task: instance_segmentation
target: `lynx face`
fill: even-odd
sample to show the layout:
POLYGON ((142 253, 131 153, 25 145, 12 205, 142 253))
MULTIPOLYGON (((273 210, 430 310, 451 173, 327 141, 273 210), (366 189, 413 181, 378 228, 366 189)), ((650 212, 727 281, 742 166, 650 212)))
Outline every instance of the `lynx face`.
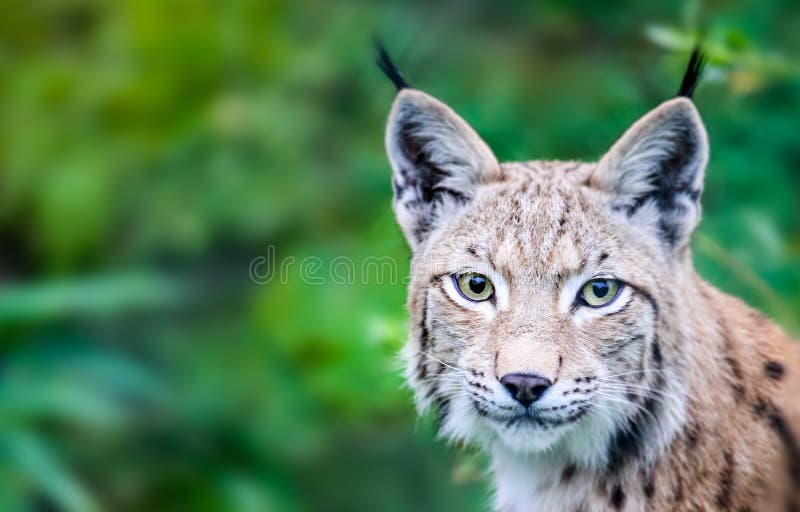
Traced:
POLYGON ((700 215, 699 200, 707 154, 706 133, 692 103, 683 97, 666 102, 637 122, 598 163, 542 162, 499 164, 487 146, 461 118, 443 104, 418 90, 404 89, 398 95, 387 127, 387 148, 394 171, 395 214, 414 252, 409 298, 412 332, 405 350, 406 372, 420 409, 435 408, 443 434, 456 439, 486 444, 513 452, 549 454, 566 452, 586 464, 607 464, 618 446, 633 436, 669 437, 682 422, 685 393, 680 376, 680 348, 673 341, 681 338, 675 327, 687 306, 678 292, 689 275, 687 243, 700 215), (656 412, 672 419, 649 425, 656 412))

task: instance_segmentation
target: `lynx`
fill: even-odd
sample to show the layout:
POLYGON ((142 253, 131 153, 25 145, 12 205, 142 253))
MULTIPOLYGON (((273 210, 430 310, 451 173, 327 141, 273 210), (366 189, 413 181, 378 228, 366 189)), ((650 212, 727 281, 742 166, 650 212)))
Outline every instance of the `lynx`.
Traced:
POLYGON ((633 124, 598 162, 544 161, 500 163, 472 128, 446 105, 409 85, 383 50, 378 62, 398 88, 386 130, 386 146, 393 173, 393 210, 413 253, 408 302, 411 330, 403 353, 407 377, 420 412, 434 410, 442 437, 479 446, 490 454, 495 510, 513 512, 541 511, 796 510, 800 503, 795 493, 800 476, 800 453, 794 432, 800 416, 795 397, 800 388, 800 357, 796 344, 766 317, 703 281, 693 269, 689 240, 700 219, 704 175, 709 151, 706 131, 691 97, 704 60, 695 52, 678 96, 659 105, 633 124))

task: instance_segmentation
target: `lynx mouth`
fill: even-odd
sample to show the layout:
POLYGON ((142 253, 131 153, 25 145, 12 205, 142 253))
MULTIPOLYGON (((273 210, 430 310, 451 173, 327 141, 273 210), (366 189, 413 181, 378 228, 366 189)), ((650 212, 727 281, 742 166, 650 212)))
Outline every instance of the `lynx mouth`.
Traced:
POLYGON ((472 405, 479 415, 507 428, 528 426, 547 430, 578 422, 588 414, 592 408, 592 400, 578 400, 562 405, 542 408, 530 406, 524 410, 520 407, 514 408, 504 408, 500 411, 490 410, 485 403, 472 399, 472 405))

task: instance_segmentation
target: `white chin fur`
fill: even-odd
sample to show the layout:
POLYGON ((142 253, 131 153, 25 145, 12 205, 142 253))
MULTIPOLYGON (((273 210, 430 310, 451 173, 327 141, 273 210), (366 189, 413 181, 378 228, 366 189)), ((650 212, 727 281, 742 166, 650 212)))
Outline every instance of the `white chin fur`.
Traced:
POLYGON ((516 453, 528 455, 537 453, 546 452, 552 449, 563 436, 563 433, 569 428, 561 428, 546 430, 539 427, 524 423, 516 424, 509 427, 504 424, 493 422, 492 425, 500 441, 511 451, 516 453))
POLYGON ((606 416, 599 416, 591 413, 584 418, 575 423, 547 430, 524 422, 509 426, 477 415, 471 402, 467 397, 457 395, 451 398, 447 418, 441 426, 440 435, 452 442, 466 442, 485 447, 500 444, 504 447, 504 451, 526 457, 542 454, 556 455, 560 453, 571 460, 590 466, 602 464, 609 437, 615 426, 606 416))
POLYGON ((493 437, 493 432, 487 428, 483 419, 477 415, 469 398, 462 394, 458 394, 450 398, 448 409, 448 414, 444 422, 440 428, 440 435, 452 442, 457 442, 461 441, 469 443, 473 443, 486 447, 493 437))
POLYGON ((546 430, 540 427, 524 423, 510 426, 481 417, 476 414, 468 398, 457 397, 450 401, 450 412, 440 431, 441 435, 453 442, 463 441, 485 447, 502 447, 502 451, 510 455, 514 454, 527 459, 542 456, 573 461, 585 467, 602 467, 606 462, 608 444, 617 427, 609 416, 591 413, 575 423, 546 430))
POLYGON ((518 453, 522 455, 545 452, 553 448, 566 431, 572 430, 570 426, 550 430, 546 430, 529 424, 520 423, 510 426, 479 416, 475 411, 472 403, 466 396, 456 395, 450 399, 447 418, 441 426, 440 435, 453 442, 463 441, 486 447, 499 440, 509 451, 518 453))

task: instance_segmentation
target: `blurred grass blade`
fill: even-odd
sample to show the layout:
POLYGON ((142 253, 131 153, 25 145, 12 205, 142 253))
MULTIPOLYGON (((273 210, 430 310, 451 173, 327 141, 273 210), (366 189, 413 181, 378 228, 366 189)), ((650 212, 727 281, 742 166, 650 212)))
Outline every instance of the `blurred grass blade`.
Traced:
POLYGON ((69 473, 60 463, 55 455, 44 442, 28 432, 16 431, 0 431, 0 449, 7 454, 7 459, 13 467, 18 468, 20 474, 27 478, 36 490, 44 493, 47 498, 55 504, 57 509, 67 512, 94 512, 99 510, 98 506, 90 495, 69 473))
POLYGON ((645 29, 645 34, 648 39, 655 44, 667 49, 683 51, 689 51, 696 45, 697 37, 695 33, 682 29, 678 29, 660 25, 648 25, 645 29))
POLYGON ((159 381, 141 366, 120 356, 95 352, 91 350, 77 351, 66 358, 59 353, 50 354, 45 350, 18 352, 6 360, 6 371, 0 382, 0 418, 16 423, 55 420, 76 427, 96 429, 115 429, 124 427, 136 411, 132 404, 154 406, 164 402, 165 392, 159 381))
POLYGON ((54 419, 68 422, 76 427, 110 429, 123 425, 125 414, 121 407, 101 392, 76 385, 71 385, 61 382, 43 384, 32 387, 15 386, 3 388, 0 395, 3 405, 2 416, 20 421, 29 421, 39 419, 54 419))
POLYGON ((712 239, 701 233, 694 233, 694 249, 732 271, 739 281, 749 288, 769 306, 770 310, 774 312, 777 321, 784 325, 791 332, 799 332, 798 324, 794 314, 789 308, 784 305, 782 300, 769 284, 762 279, 748 266, 741 263, 729 254, 727 250, 712 239))
POLYGON ((126 274, 97 276, 86 278, 70 279, 14 284, 0 290, 0 323, 26 321, 35 321, 67 316, 85 316, 90 317, 105 316, 133 310, 150 310, 178 304, 185 295, 179 285, 174 281, 159 275, 146 273, 128 273, 126 274))

